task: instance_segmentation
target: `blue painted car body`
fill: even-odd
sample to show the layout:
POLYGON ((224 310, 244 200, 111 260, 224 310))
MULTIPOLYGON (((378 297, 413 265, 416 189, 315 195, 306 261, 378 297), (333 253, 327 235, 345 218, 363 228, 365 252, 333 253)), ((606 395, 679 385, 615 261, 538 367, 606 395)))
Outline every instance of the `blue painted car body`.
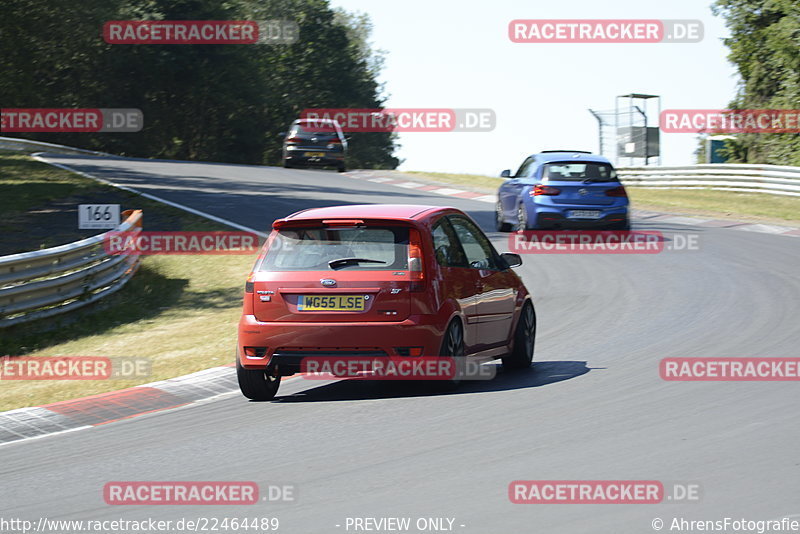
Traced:
POLYGON ((618 179, 610 161, 605 157, 584 152, 572 151, 549 151, 528 156, 513 176, 506 170, 500 175, 506 179, 499 189, 496 210, 496 224, 499 231, 542 229, 606 229, 629 230, 629 201, 624 188, 618 179))

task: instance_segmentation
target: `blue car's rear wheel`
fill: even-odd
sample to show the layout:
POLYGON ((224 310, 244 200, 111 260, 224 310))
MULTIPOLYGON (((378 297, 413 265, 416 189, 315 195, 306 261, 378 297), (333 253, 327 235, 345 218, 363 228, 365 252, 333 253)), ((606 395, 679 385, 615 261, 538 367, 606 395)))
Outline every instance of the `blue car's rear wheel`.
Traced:
POLYGON ((627 217, 623 222, 615 223, 611 228, 612 230, 625 231, 630 231, 631 229, 630 221, 627 217))
POLYGON ((500 202, 496 203, 495 216, 495 227, 496 231, 501 232, 510 232, 512 229, 512 225, 508 223, 503 221, 503 215, 502 206, 500 202))
POLYGON ((531 225, 528 220, 527 208, 523 204, 519 204, 517 212, 517 230, 521 231, 533 229, 531 225))

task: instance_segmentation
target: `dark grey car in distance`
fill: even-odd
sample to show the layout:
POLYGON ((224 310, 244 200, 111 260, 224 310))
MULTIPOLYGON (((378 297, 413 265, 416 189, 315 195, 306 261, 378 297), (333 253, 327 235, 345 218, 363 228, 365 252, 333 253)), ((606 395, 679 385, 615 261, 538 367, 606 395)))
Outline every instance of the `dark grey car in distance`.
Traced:
POLYGON ((336 121, 327 119, 298 119, 293 122, 283 141, 282 159, 284 168, 316 166, 333 166, 340 172, 346 171, 345 159, 347 151, 347 139, 344 135, 340 126, 336 121))

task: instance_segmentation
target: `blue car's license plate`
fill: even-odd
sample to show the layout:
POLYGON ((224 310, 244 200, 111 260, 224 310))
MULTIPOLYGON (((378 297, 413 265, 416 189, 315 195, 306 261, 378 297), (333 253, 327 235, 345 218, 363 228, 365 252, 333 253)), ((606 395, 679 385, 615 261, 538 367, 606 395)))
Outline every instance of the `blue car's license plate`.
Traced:
POLYGON ((571 219, 596 219, 601 218, 602 212, 598 210, 569 210, 567 217, 571 219))

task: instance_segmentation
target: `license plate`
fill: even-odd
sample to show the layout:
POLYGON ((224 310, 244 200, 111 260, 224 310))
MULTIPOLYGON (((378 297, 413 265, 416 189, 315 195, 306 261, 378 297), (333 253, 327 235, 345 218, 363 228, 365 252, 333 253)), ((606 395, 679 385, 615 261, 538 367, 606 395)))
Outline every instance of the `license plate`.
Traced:
POLYGON ((313 157, 320 158, 325 156, 325 153, 323 152, 305 152, 305 156, 308 157, 313 157))
POLYGON ((602 212, 598 210, 571 210, 568 214, 568 218, 596 219, 600 218, 602 212))
POLYGON ((365 311, 365 296, 345 295, 299 295, 297 311, 365 311))

